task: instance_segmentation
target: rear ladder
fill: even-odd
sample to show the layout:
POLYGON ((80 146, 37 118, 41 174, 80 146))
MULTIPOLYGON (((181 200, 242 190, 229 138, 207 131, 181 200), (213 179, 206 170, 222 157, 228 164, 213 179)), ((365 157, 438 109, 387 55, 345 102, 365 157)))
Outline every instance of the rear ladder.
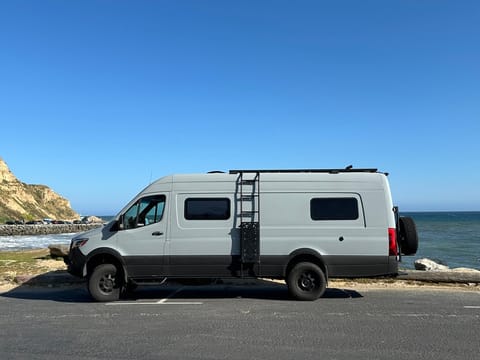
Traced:
POLYGON ((240 248, 242 271, 243 274, 243 265, 247 265, 250 267, 255 264, 259 264, 260 260, 260 171, 244 172, 246 171, 238 171, 239 175, 237 181, 237 199, 238 209, 237 213, 240 222, 239 226, 240 232, 240 248))

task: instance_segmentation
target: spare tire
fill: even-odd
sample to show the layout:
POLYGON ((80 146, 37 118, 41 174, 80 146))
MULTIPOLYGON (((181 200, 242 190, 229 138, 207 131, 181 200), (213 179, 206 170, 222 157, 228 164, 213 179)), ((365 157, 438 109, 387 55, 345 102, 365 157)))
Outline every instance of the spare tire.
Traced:
POLYGON ((401 252, 404 255, 413 255, 417 253, 418 247, 418 237, 416 227, 414 220, 410 217, 400 217, 399 220, 399 239, 398 239, 401 252))

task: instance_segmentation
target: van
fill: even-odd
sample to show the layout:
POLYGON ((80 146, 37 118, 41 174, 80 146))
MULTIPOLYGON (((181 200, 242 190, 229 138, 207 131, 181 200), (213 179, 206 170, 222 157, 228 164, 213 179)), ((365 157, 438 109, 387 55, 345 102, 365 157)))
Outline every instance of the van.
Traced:
POLYGON ((398 209, 393 206, 387 175, 374 169, 347 169, 266 170, 231 170, 227 173, 217 172, 198 174, 166 176, 150 184, 129 202, 112 221, 102 227, 75 236, 71 242, 69 256, 66 260, 70 273, 87 279, 89 293, 96 301, 116 301, 125 290, 146 283, 160 283, 167 279, 269 278, 285 280, 291 297, 300 300, 315 300, 323 295, 330 277, 396 276, 401 255, 413 255, 417 251, 418 241, 415 224, 411 218, 398 216, 398 209))

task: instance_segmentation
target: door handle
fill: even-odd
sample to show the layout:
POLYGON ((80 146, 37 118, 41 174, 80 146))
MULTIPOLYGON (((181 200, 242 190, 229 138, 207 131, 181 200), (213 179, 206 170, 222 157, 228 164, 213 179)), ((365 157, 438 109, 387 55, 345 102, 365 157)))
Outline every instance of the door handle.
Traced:
POLYGON ((159 236, 163 235, 163 232, 157 231, 155 232, 154 233, 153 231, 152 236, 159 236))

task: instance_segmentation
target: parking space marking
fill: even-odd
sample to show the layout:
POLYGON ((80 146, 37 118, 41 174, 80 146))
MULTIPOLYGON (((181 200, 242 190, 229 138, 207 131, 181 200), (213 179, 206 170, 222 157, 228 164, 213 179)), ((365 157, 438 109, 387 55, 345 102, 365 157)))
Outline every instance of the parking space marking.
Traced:
POLYGON ((160 303, 159 305, 203 305, 203 302, 162 302, 164 303, 160 303))
POLYGON ((480 309, 480 306, 464 306, 464 308, 469 309, 480 309))
POLYGON ((163 302, 164 299, 161 300, 156 302, 119 302, 107 303, 104 305, 111 306, 134 305, 203 305, 203 302, 163 302))

